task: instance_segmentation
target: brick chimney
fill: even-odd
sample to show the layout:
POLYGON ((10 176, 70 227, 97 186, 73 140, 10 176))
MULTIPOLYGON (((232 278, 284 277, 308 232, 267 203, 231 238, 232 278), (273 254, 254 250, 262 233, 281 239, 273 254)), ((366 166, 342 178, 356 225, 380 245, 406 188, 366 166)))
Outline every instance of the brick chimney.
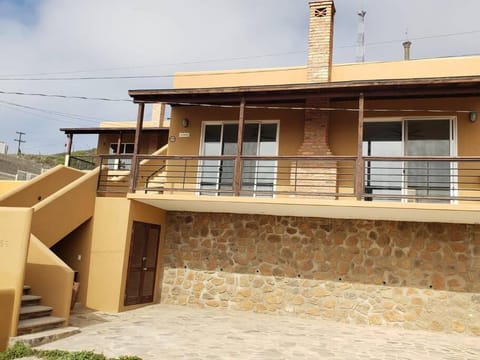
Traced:
POLYGON ((310 20, 308 46, 308 57, 307 76, 308 82, 326 82, 330 81, 331 68, 332 62, 333 28, 334 22, 335 7, 333 0, 325 0, 323 1, 312 1, 309 3, 310 11, 310 20))
MULTIPOLYGON (((335 11, 334 1, 313 1, 309 2, 310 10, 310 21, 308 49, 307 82, 312 83, 330 82, 331 77, 333 33, 333 23, 335 11)), ((305 111, 304 134, 303 142, 297 152, 299 156, 326 156, 331 155, 328 141, 329 111, 320 109, 330 107, 329 99, 320 96, 306 99, 307 110, 305 111)), ((296 169, 292 170, 291 180, 301 191, 323 193, 325 198, 335 198, 332 194, 336 193, 336 178, 337 174, 336 163, 332 161, 319 162, 319 161, 302 160, 295 163, 296 169)))

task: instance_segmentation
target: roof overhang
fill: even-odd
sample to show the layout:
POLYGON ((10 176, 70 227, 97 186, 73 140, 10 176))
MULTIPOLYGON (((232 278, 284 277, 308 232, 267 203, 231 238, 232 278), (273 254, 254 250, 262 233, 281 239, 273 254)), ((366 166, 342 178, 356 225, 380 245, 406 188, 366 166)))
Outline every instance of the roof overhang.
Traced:
POLYGON ((172 105, 186 103, 192 104, 205 102, 219 104, 238 103, 243 97, 247 103, 264 102, 302 102, 309 98, 323 97, 333 100, 345 100, 358 98, 359 94, 363 93, 365 97, 377 99, 387 98, 464 96, 473 96, 480 95, 480 76, 472 77, 452 77, 412 79, 371 80, 300 84, 252 86, 209 88, 175 89, 129 90, 129 94, 135 103, 151 103, 164 102, 172 105))
MULTIPOLYGON (((102 134, 135 133, 136 127, 94 127, 90 128, 64 128, 58 129, 68 135, 69 134, 102 134)), ((161 132, 163 131, 168 132, 170 128, 162 127, 144 127, 141 131, 147 132, 151 131, 152 132, 161 132)))

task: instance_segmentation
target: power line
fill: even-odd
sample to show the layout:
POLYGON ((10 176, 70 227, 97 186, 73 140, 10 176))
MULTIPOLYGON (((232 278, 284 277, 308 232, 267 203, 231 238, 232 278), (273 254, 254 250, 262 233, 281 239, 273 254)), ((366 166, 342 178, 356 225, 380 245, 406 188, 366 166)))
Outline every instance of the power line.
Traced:
POLYGON ((304 54, 307 52, 304 50, 302 51, 294 51, 278 53, 259 55, 238 57, 226 58, 221 58, 202 60, 190 61, 186 62, 166 63, 153 65, 133 66, 129 66, 110 68, 97 69, 54 72, 32 73, 22 74, 0 75, 2 77, 8 78, 18 76, 31 76, 54 75, 61 75, 79 73, 97 72, 108 71, 113 71, 131 69, 151 68, 169 66, 187 65, 207 63, 214 62, 219 62, 233 60, 245 60, 259 58, 282 56, 289 55, 300 54, 304 54))
MULTIPOLYGON (((458 36, 465 35, 480 33, 480 30, 473 30, 471 31, 455 33, 450 33, 435 35, 430 35, 411 38, 409 38, 410 41, 415 40, 422 40, 438 38, 458 36)), ((366 46, 374 46, 395 43, 400 43, 404 41, 404 39, 398 39, 396 40, 390 40, 374 42, 368 42, 367 41, 366 46)), ((357 46, 355 45, 345 45, 343 46, 338 46, 334 48, 351 48, 357 46)))
MULTIPOLYGON (((141 75, 119 76, 98 76, 76 77, 65 77, 25 78, 0 78, 0 81, 60 81, 83 80, 108 80, 131 79, 142 79, 165 78, 181 77, 185 75, 179 74, 161 74, 157 75, 141 75)), ((189 72, 186 76, 191 77, 198 77, 212 74, 221 76, 235 74, 275 72, 281 70, 281 68, 269 68, 267 69, 254 69, 236 70, 230 71, 226 70, 214 71, 189 72)), ((124 100, 116 100, 120 102, 124 100)))
MULTIPOLYGON (((84 71, 77 71, 50 73, 38 73, 18 75, 2 75, 0 80, 5 81, 63 81, 86 80, 121 80, 138 79, 161 78, 172 78, 176 74, 141 75, 98 76, 68 77, 20 77, 23 76, 58 75, 87 72, 90 72, 86 70, 84 71)), ((297 54, 306 53, 306 51, 293 51, 291 52, 277 53, 262 55, 231 58, 223 58, 185 62, 171 63, 147 66, 139 66, 110 68, 89 71, 92 72, 118 70, 142 68, 165 66, 169 66, 195 64, 233 60, 241 60, 297 54)), ((423 36, 411 38, 409 40, 421 40, 466 35, 480 33, 480 29, 462 32, 423 36)), ((227 73, 218 73, 215 75, 226 75, 239 73, 262 72, 278 71, 274 69, 257 69, 253 70, 232 71, 227 73)), ((402 43, 402 39, 392 40, 366 43, 366 46, 372 46, 385 45, 395 43, 402 43)), ((355 47, 358 45, 346 45, 342 46, 335 46, 336 49, 349 48, 355 47)), ((203 76, 209 71, 198 74, 190 74, 187 76, 203 76)))
MULTIPOLYGON (((63 77, 31 78, 26 76, 61 75, 79 73, 97 72, 106 71, 113 71, 130 69, 151 68, 165 66, 172 66, 197 64, 236 60, 245 60, 258 58, 273 57, 297 54, 304 54, 308 51, 295 51, 251 56, 224 58, 171 63, 165 63, 156 65, 130 66, 98 69, 55 72, 30 73, 24 74, 2 75, 0 79, 6 81, 12 80, 19 81, 41 81, 39 80, 50 81, 93 80, 133 79, 152 78, 169 78, 174 76, 174 74, 158 75, 102 76, 68 77, 63 77)), ((422 36, 412 38, 409 40, 422 40, 438 38, 459 36, 480 33, 480 29, 462 32, 422 36)), ((402 38, 395 40, 391 40, 366 43, 366 46, 377 46, 403 42, 402 38)), ((335 46, 336 49, 349 48, 355 47, 358 45, 352 45, 335 46)), ((257 73, 259 70, 255 70, 257 73)))
POLYGON ((14 92, 4 91, 0 90, 0 94, 10 95, 33 96, 47 97, 58 98, 68 99, 91 100, 99 101, 122 102, 132 102, 132 100, 130 99, 121 99, 101 98, 81 96, 62 95, 54 94, 36 93, 14 92))
POLYGON ((97 118, 75 114, 69 113, 65 113, 51 110, 34 107, 20 104, 6 101, 0 100, 0 103, 16 107, 28 109, 53 115, 71 118, 77 121, 87 122, 92 123, 98 123, 98 122, 97 118))

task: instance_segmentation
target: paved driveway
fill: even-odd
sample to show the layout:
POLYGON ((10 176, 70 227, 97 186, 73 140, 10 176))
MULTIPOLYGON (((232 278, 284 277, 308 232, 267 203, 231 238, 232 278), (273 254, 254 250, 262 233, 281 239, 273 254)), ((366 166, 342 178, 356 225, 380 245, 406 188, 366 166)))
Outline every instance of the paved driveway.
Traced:
POLYGON ((41 347, 51 349, 80 350, 92 350, 103 353, 108 356, 136 355, 146 359, 330 359, 406 359, 435 360, 446 359, 453 360, 480 359, 480 337, 402 330, 398 329, 349 325, 310 318, 301 318, 290 316, 278 316, 230 311, 219 309, 201 309, 177 306, 156 305, 120 314, 90 313, 80 312, 72 317, 73 325, 82 326, 82 333, 41 347))

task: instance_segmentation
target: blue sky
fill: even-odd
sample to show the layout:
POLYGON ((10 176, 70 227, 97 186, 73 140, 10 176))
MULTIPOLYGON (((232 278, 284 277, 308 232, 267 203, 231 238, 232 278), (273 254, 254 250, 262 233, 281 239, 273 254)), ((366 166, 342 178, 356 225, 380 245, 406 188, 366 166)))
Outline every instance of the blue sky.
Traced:
MULTIPOLYGON (((301 65, 306 63, 308 20, 308 0, 16 0, 0 0, 0 90, 115 98, 127 98, 128 89, 149 88, 167 88, 171 86, 171 78, 89 81, 14 81, 5 79, 31 73, 33 77, 49 76, 167 75, 179 71, 248 68, 301 65)), ((480 53, 480 26, 478 20, 480 0, 335 0, 336 8, 334 43, 334 63, 354 62, 358 22, 357 11, 363 6, 366 11, 366 61, 398 60, 402 58, 402 43, 407 29, 412 42, 412 58, 419 58, 476 54, 480 53)), ((135 118, 136 107, 128 103, 115 103, 21 96, 0 94, 0 141, 7 142, 14 151, 15 131, 26 131, 24 151, 31 153, 51 153, 64 151, 65 137, 57 128, 93 126, 104 120, 130 120, 135 118), (42 112, 17 105, 41 108, 42 112), (70 115, 59 115, 51 112, 59 112, 70 115)), ((78 136, 74 144, 76 149, 95 146, 95 139, 78 136)))
POLYGON ((13 21, 17 21, 25 25, 30 26, 34 25, 38 18, 38 13, 37 11, 42 4, 42 0, 0 0, 0 17, 5 19, 9 19, 13 21))

